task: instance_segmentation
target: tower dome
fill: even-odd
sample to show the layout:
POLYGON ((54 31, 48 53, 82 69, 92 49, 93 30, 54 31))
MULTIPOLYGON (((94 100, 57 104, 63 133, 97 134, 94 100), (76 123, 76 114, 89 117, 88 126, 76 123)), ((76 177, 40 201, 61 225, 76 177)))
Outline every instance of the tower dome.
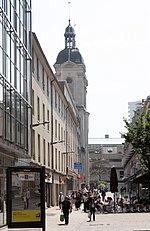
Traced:
POLYGON ((69 21, 69 25, 66 27, 65 32, 66 35, 70 33, 70 34, 74 34, 75 36, 75 32, 74 29, 70 24, 70 19, 69 21))
POLYGON ((84 61, 80 53, 78 48, 76 46, 75 37, 76 35, 74 29, 71 25, 69 19, 69 25, 66 27, 64 36, 65 38, 65 49, 64 49, 61 51, 59 53, 57 57, 55 65, 56 64, 62 64, 67 61, 70 61, 77 64, 84 64, 84 61))

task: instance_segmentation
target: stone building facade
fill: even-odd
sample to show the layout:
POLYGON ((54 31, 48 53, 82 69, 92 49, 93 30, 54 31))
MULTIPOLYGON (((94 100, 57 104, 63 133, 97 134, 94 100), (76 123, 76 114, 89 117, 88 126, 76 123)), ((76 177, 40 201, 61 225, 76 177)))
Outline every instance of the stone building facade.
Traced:
POLYGON ((38 166, 45 166, 46 172, 45 180, 46 186, 46 196, 47 206, 56 205, 58 201, 58 197, 60 190, 64 194, 68 194, 70 190, 72 191, 74 187, 78 187, 78 183, 77 179, 78 173, 74 171, 74 162, 78 161, 79 137, 79 129, 78 112, 75 105, 68 85, 64 81, 59 82, 52 71, 42 49, 35 33, 33 33, 32 54, 32 74, 33 72, 32 81, 32 164, 38 166))
POLYGON ((80 175, 82 176, 82 180, 81 183, 88 185, 89 183, 89 166, 88 143, 88 134, 89 126, 88 122, 89 114, 87 111, 86 106, 86 99, 88 82, 86 76, 86 67, 83 58, 76 45, 75 37, 75 33, 74 29, 71 25, 70 20, 69 21, 69 25, 66 27, 64 36, 65 38, 65 48, 59 52, 55 63, 54 66, 56 72, 55 75, 58 81, 65 81, 68 85, 70 89, 75 104, 78 111, 79 116, 80 130, 80 145, 81 145, 78 151, 79 155, 79 162, 82 163, 82 169, 80 169, 80 175))

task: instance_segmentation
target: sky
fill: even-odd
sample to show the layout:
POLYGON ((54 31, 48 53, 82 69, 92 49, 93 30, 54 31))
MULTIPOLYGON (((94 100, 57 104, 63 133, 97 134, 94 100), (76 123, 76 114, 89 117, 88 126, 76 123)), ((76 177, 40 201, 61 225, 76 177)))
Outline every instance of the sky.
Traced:
POLYGON ((105 134, 109 134, 110 139, 116 139, 120 137, 120 133, 126 132, 124 125, 123 118, 128 118, 128 102, 131 102, 146 99, 150 92, 150 0, 95 0, 91 1, 83 0, 73 0, 69 2, 65 0, 32 0, 32 31, 35 32, 43 50, 52 69, 55 73, 53 66, 56 60, 58 53, 65 48, 65 40, 64 35, 65 29, 68 25, 69 17, 76 34, 76 45, 83 57, 86 67, 86 76, 88 81, 87 94, 87 110, 90 114, 89 119, 89 140, 105 138, 105 134))

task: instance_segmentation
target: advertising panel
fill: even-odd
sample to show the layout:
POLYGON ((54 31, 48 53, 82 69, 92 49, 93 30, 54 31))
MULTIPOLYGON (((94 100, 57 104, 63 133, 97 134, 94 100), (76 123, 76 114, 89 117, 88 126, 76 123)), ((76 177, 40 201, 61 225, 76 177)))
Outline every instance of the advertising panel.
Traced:
POLYGON ((45 189, 44 191, 45 182, 44 184, 45 178, 45 169, 43 168, 21 167, 15 167, 11 168, 8 168, 7 173, 7 215, 8 227, 13 228, 22 227, 26 228, 27 227, 43 227, 43 223, 45 226, 45 189))

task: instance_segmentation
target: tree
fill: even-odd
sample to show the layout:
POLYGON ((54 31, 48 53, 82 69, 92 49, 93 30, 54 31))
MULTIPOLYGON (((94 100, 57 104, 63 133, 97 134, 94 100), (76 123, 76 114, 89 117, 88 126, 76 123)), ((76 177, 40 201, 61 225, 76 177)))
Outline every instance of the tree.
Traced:
POLYGON ((97 175, 99 179, 100 182, 101 180, 102 175, 104 175, 107 171, 107 166, 105 166, 109 163, 107 159, 102 158, 100 159, 93 159, 91 160, 92 164, 92 166, 90 170, 90 174, 91 176, 95 175, 93 176, 97 175))
POLYGON ((144 171, 149 172, 150 172, 150 111, 146 110, 141 111, 143 112, 137 112, 137 116, 134 123, 132 123, 130 124, 124 117, 125 127, 127 130, 127 132, 121 135, 125 138, 125 140, 126 142, 131 143, 133 148, 132 152, 137 155, 138 158, 144 171))
POLYGON ((99 181, 98 184, 98 189, 103 190, 106 188, 106 182, 102 181, 99 181))

